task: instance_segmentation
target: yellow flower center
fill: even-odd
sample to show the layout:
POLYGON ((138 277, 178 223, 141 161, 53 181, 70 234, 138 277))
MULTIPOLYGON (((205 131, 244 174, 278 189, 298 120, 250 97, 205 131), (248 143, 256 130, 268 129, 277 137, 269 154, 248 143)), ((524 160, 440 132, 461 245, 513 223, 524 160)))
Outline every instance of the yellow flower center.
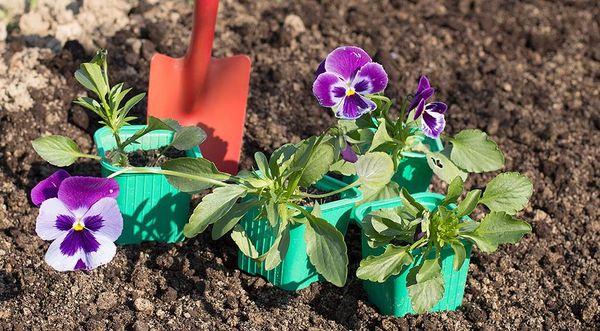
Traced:
POLYGON ((346 96, 351 96, 355 94, 356 93, 354 89, 348 89, 346 92, 346 96))
POLYGON ((78 221, 73 225, 73 230, 78 231, 80 231, 84 229, 85 228, 82 222, 78 221))

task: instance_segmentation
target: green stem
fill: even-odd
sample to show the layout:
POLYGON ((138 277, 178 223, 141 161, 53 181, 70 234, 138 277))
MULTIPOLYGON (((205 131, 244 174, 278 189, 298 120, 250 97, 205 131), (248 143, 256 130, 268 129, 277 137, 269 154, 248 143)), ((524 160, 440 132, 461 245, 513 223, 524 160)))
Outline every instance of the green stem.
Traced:
POLYGON ((208 183, 212 184, 216 186, 221 186, 223 187, 231 185, 217 180, 194 175, 168 170, 140 167, 126 167, 108 176, 107 178, 113 178, 119 175, 126 173, 139 173, 160 174, 177 177, 184 178, 196 181, 208 183))
POLYGON ((322 194, 318 194, 316 195, 303 192, 300 193, 300 196, 307 198, 318 199, 320 199, 335 195, 345 191, 351 188, 356 187, 360 185, 360 180, 357 180, 357 181, 349 185, 333 191, 322 194))
POLYGON ((88 158, 97 160, 101 160, 101 157, 97 155, 89 154, 83 154, 84 153, 76 155, 80 158, 88 158))

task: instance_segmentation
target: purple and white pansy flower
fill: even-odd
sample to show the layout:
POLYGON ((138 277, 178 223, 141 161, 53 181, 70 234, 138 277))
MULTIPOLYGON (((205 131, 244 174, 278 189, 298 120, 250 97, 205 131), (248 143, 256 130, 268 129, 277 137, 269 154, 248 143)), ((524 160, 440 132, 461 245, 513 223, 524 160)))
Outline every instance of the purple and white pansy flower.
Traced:
POLYGON ((376 109, 376 105, 367 95, 383 92, 389 82, 387 74, 381 65, 372 61, 371 57, 361 48, 353 46, 345 46, 334 49, 320 65, 316 73, 316 79, 313 85, 313 93, 323 107, 330 107, 338 118, 353 120, 376 109))
POLYGON ((70 176, 65 170, 60 170, 36 185, 31 193, 32 201, 41 208, 36 221, 36 232, 43 240, 53 240, 45 256, 45 261, 57 271, 67 271, 83 269, 90 270, 111 261, 116 252, 115 240, 120 236, 123 228, 123 219, 115 199, 119 193, 118 183, 113 179, 89 177, 70 176))
POLYGON ((430 85, 428 78, 425 76, 421 76, 417 90, 413 99, 408 108, 409 111, 416 109, 414 113, 414 121, 422 117, 421 128, 424 134, 429 137, 434 139, 438 138, 445 127, 446 122, 445 121, 444 115, 447 110, 447 105, 442 102, 434 102, 426 103, 428 99, 434 95, 435 90, 430 85))

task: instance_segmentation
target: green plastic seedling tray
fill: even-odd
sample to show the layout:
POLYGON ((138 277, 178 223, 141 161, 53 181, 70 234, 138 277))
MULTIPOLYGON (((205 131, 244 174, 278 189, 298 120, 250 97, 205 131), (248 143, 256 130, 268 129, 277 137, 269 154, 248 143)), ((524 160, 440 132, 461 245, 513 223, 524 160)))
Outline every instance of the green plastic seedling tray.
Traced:
MULTIPOLYGON (((305 225, 299 224, 293 226, 290 232, 290 243, 287 253, 279 266, 268 271, 238 250, 238 265, 241 270, 253 275, 260 275, 276 286, 285 290, 294 291, 302 289, 315 282, 323 279, 309 261, 306 251, 306 247, 304 239, 305 225)), ((321 217, 337 228, 341 233, 345 235, 355 203, 362 199, 361 193, 355 188, 342 192, 339 200, 321 204, 321 217)), ((246 215, 240 223, 260 254, 266 253, 273 243, 275 238, 266 219, 256 219, 259 211, 255 209, 246 215)), ((331 191, 344 187, 346 184, 333 178, 326 176, 315 185, 320 191, 331 191)))
MULTIPOLYGON (((416 257, 414 263, 404 269, 400 274, 391 277, 386 281, 382 283, 363 281, 363 286, 370 301, 384 314, 399 317, 409 314, 416 314, 412 308, 407 286, 407 277, 411 268, 421 262, 423 258, 416 249, 412 254, 416 257)), ((462 304, 469 266, 472 245, 469 241, 464 241, 466 252, 466 258, 460 270, 454 271, 453 266, 454 253, 448 244, 441 250, 442 262, 442 271, 445 289, 444 296, 437 305, 433 307, 432 311, 454 311, 462 304)), ((385 208, 393 208, 401 205, 400 198, 364 204, 355 210, 355 216, 357 220, 361 220, 372 211, 385 208)), ((445 196, 435 193, 424 192, 412 196, 430 210, 435 210, 445 196)), ((366 237, 363 233, 362 238, 362 258, 383 253, 385 247, 371 248, 367 243, 366 237)))
MULTIPOLYGON (((191 196, 172 187, 163 175, 157 174, 141 174, 125 173, 114 178, 119 183, 120 191, 117 201, 123 217, 123 231, 116 243, 121 244, 136 244, 147 241, 170 243, 183 241, 183 227, 188 221, 191 196)), ((101 170, 102 176, 106 177, 121 169, 110 164, 105 158, 106 153, 116 146, 115 140, 109 128, 104 127, 97 130, 94 135, 94 140, 101 158, 101 170)), ((173 132, 166 130, 158 130, 146 134, 136 142, 126 147, 126 152, 142 149, 147 150, 155 149, 168 145, 173 137, 173 132)), ((120 138, 126 139, 145 126, 141 125, 124 126, 120 131, 120 138)), ((201 154, 200 149, 196 147, 186 152, 186 156, 200 158, 201 154)))
MULTIPOLYGON (((402 187, 406 188, 409 193, 418 193, 427 191, 432 179, 433 173, 427 162, 425 154, 418 152, 403 152, 398 168, 391 180, 397 183, 402 187)), ((439 138, 433 139, 425 137, 424 142, 430 149, 433 152, 441 151, 443 148, 443 144, 439 138)), ((355 176, 347 176, 343 178, 343 182, 350 183, 354 182, 358 177, 355 176)))

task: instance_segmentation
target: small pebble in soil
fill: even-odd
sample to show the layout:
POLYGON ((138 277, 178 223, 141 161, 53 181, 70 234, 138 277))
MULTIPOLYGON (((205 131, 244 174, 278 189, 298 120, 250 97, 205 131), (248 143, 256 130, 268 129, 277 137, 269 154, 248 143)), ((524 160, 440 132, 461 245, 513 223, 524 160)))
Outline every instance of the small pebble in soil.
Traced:
POLYGON ((153 304, 150 300, 143 298, 137 298, 134 302, 134 306, 137 311, 142 312, 148 315, 152 313, 154 309, 154 305, 153 304))

